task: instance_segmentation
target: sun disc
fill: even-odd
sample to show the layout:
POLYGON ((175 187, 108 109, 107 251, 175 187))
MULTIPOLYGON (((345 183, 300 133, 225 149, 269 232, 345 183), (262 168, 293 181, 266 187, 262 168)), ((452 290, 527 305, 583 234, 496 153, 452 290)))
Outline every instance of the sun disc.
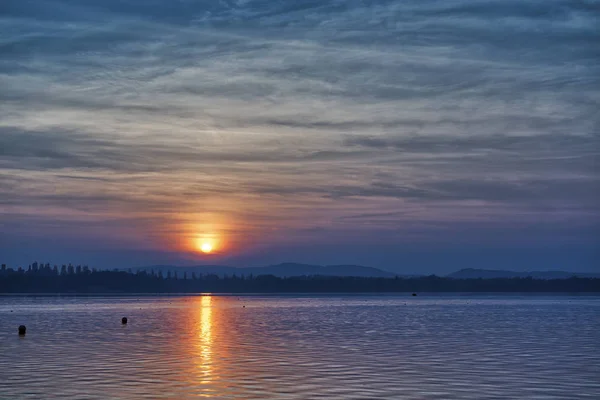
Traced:
POLYGON ((212 245, 209 243, 207 242, 205 242, 201 244, 200 250, 204 253, 210 253, 213 249, 212 245))

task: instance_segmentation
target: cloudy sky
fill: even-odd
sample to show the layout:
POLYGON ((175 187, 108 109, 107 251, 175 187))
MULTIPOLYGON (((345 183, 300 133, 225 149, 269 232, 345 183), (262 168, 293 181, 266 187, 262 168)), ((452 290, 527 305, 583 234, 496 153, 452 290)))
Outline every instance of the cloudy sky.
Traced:
POLYGON ((289 261, 325 264, 363 264, 406 273, 444 273, 465 267, 599 271, 600 204, 598 167, 600 138, 600 1, 421 0, 288 0, 194 1, 190 0, 3 0, 0 4, 0 257, 12 267, 37 261, 85 263, 99 267, 122 267, 162 263, 258 265, 289 261), (205 256, 196 247, 208 241, 214 249, 205 256))

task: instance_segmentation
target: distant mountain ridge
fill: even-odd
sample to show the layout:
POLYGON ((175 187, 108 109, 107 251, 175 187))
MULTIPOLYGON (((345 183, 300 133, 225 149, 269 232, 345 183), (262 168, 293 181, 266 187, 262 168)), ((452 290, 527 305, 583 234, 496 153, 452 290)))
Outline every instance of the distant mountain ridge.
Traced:
MULTIPOLYGON (((160 272, 164 274, 177 272, 178 276, 182 277, 185 272, 189 276, 193 273, 200 275, 212 274, 220 276, 245 275, 273 275, 279 277, 312 276, 371 277, 391 278, 397 276, 406 278, 424 276, 417 275, 400 274, 372 267, 356 265, 329 265, 325 266, 295 263, 283 263, 279 264, 260 267, 237 267, 217 265, 189 266, 158 265, 132 268, 135 271, 140 270, 160 272)), ((585 278, 600 278, 600 273, 584 273, 561 271, 526 271, 492 270, 467 268, 445 275, 449 278, 465 279, 522 278, 531 277, 535 279, 565 279, 573 276, 585 278)))
POLYGON ((482 269, 466 268, 447 275, 447 277, 457 279, 476 279, 480 278, 484 279, 503 278, 525 278, 530 277, 534 279, 566 279, 574 276, 584 278, 600 278, 600 273, 585 273, 561 271, 521 271, 499 270, 490 270, 482 269))
POLYGON ((334 265, 324 266, 294 263, 284 263, 280 264, 272 265, 261 267, 237 267, 213 265, 183 267, 179 266, 159 265, 133 268, 133 270, 144 270, 149 272, 153 270, 157 273, 160 271, 164 274, 169 271, 178 273, 178 275, 195 273, 197 274, 234 275, 273 275, 279 277, 308 276, 344 276, 367 277, 394 277, 398 274, 376 268, 357 265, 334 265))

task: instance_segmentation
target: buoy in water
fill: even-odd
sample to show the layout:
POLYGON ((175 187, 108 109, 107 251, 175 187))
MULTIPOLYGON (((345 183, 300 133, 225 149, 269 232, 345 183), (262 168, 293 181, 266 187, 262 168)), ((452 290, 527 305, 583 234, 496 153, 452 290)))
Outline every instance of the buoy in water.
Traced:
POLYGON ((26 326, 24 325, 20 325, 18 329, 19 336, 20 335, 25 335, 26 333, 26 326))
POLYGON ((127 317, 123 317, 121 321, 122 321, 122 324, 127 324, 128 320, 127 317))
POLYGON ((417 294, 416 293, 412 293, 412 296, 417 296, 417 294))

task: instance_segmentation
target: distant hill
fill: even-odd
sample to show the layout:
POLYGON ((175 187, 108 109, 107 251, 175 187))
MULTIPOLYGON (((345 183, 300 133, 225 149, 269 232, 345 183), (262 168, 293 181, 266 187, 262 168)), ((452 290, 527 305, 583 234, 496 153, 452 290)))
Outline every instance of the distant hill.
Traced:
POLYGON ((231 275, 235 274, 239 276, 244 275, 273 275, 279 277, 310 276, 320 275, 320 276, 385 277, 394 277, 398 274, 371 267, 367 267, 358 265, 338 265, 324 266, 293 263, 284 263, 280 264, 261 267, 237 267, 213 265, 183 267, 179 266, 161 265, 150 266, 133 268, 134 271, 141 270, 149 271, 154 270, 157 274, 160 270, 165 275, 169 270, 172 273, 177 272, 181 277, 185 272, 189 275, 192 273, 200 274, 231 275))
POLYGON ((565 279, 575 276, 584 278, 600 278, 600 273, 584 273, 561 271, 526 271, 492 270, 466 268, 447 275, 447 277, 457 279, 476 279, 480 278, 484 279, 499 278, 522 278, 531 277, 535 279, 565 279))
MULTIPOLYGON (((169 271, 183 277, 184 272, 189 275, 193 273, 200 275, 212 274, 220 276, 245 275, 273 275, 277 277, 316 276, 365 277, 377 277, 386 278, 398 276, 405 278, 418 277, 423 275, 410 275, 398 274, 376 268, 357 265, 331 265, 327 266, 293 263, 283 263, 279 264, 260 267, 237 267, 217 265, 186 266, 158 265, 133 268, 132 271, 143 270, 149 272, 153 269, 157 274, 160 270, 165 276, 169 271)), ((493 270, 466 268, 447 275, 448 278, 465 279, 521 278, 531 277, 535 279, 565 279, 574 276, 584 278, 600 278, 600 273, 584 273, 561 271, 525 271, 493 270)))

